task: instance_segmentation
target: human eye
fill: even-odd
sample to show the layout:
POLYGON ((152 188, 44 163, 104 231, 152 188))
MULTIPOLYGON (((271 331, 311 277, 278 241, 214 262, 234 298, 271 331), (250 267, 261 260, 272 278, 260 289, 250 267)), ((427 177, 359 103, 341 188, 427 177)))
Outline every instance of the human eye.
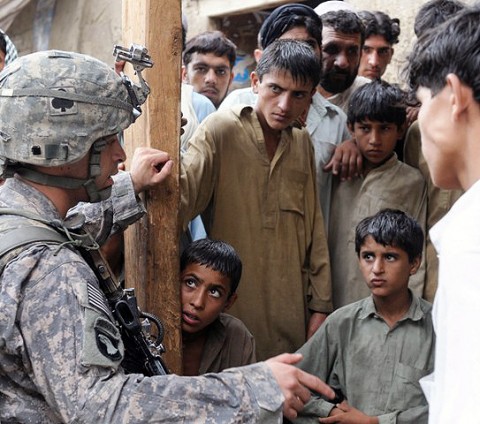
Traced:
POLYGON ((393 126, 389 124, 385 124, 381 126, 381 130, 384 132, 389 132, 393 130, 393 126))
POLYGON ((361 132, 365 133, 369 133, 370 131, 370 127, 366 125, 360 125, 357 127, 361 132))
POLYGON ((272 84, 270 86, 271 91, 276 94, 278 94, 281 92, 281 88, 278 85, 272 84))
POLYGON ((225 68, 218 68, 220 69, 216 69, 215 73, 217 74, 215 75, 222 77, 227 75, 227 69, 225 68))
POLYGON ((193 69, 195 73, 203 74, 207 73, 208 69, 206 66, 200 65, 196 65, 193 69))
POLYGON ((218 299, 219 298, 221 298, 223 294, 223 292, 220 288, 216 287, 211 287, 209 291, 211 296, 218 299))
POLYGON ((186 277, 183 282, 184 282, 185 285, 190 288, 196 288, 198 284, 196 279, 192 277, 186 277))
POLYGON ((117 135, 111 135, 113 136, 109 136, 104 139, 106 144, 106 146, 110 146, 114 144, 117 140, 117 135))
POLYGON ((392 262, 396 260, 397 259, 397 255, 396 255, 392 253, 387 253, 386 255, 385 253, 385 258, 387 261, 392 262))
POLYGON ((354 48, 353 46, 348 48, 347 53, 350 56, 357 56, 359 53, 359 51, 358 47, 355 46, 354 48))
POLYGON ((374 255, 370 252, 362 252, 361 257, 363 260, 367 261, 371 261, 374 257, 374 255))
POLYGON ((372 52, 372 48, 367 46, 363 46, 362 51, 364 52, 362 53, 369 54, 372 52))
POLYGON ((390 51, 391 50, 387 47, 383 48, 378 49, 378 55, 382 57, 384 57, 388 55, 390 51))
POLYGON ((302 91, 297 91, 293 93, 294 98, 300 100, 305 98, 306 97, 306 93, 302 91))
POLYGON ((323 48, 323 52, 329 55, 334 55, 338 54, 340 50, 338 47, 338 46, 332 44, 328 44, 323 48))

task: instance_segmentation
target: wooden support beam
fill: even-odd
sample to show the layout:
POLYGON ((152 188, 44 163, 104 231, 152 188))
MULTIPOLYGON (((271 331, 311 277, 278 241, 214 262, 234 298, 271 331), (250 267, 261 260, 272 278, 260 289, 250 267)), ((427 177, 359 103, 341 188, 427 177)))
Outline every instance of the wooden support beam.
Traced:
POLYGON ((173 174, 163 188, 144 194, 148 213, 146 218, 129 229, 125 236, 126 278, 126 286, 135 288, 141 308, 160 317, 165 325, 165 335, 164 343, 167 348, 167 353, 164 357, 171 371, 181 375, 182 369, 179 287, 179 247, 178 238, 179 230, 178 211, 180 199, 179 186, 180 95, 181 37, 181 0, 122 0, 123 45, 128 48, 131 43, 142 44, 146 46, 154 63, 154 67, 143 72, 144 77, 150 85, 151 93, 146 104, 142 106, 143 114, 125 133, 127 156, 131 158, 134 150, 137 146, 147 146, 167 151, 175 163, 173 174))

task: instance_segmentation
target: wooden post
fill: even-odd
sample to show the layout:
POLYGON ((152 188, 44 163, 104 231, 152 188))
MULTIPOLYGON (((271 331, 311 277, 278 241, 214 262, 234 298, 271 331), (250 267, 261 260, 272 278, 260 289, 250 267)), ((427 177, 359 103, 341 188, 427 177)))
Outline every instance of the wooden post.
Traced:
MULTIPOLYGON (((160 317, 164 323, 166 335, 164 341, 167 351, 164 358, 171 371, 178 374, 182 373, 182 360, 179 289, 179 227, 178 212, 180 199, 179 186, 180 95, 181 37, 181 0, 122 0, 123 45, 128 48, 133 43, 145 45, 154 63, 153 68, 143 71, 143 75, 152 90, 147 102, 142 106, 143 114, 125 133, 125 143, 127 155, 130 159, 135 148, 139 146, 147 146, 167 151, 175 163, 173 174, 163 188, 145 193, 147 217, 129 229, 125 236, 126 278, 126 286, 135 288, 141 308, 160 317)), ((131 71, 131 66, 125 72, 131 71)))

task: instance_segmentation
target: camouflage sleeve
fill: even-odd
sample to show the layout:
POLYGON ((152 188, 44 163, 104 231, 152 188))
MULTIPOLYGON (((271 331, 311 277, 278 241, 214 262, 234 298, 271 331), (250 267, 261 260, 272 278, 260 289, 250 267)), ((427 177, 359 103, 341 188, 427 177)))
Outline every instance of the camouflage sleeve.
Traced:
POLYGON ((119 366, 122 356, 123 348, 117 329, 112 323, 93 273, 78 255, 64 248, 55 255, 55 248, 43 248, 41 252, 30 251, 26 259, 9 267, 9 272, 19 272, 26 269, 27 261, 38 261, 39 265, 29 274, 18 319, 23 348, 22 354, 28 373, 40 395, 60 422, 142 423, 155 422, 194 422, 217 423, 244 422, 281 423, 283 396, 269 368, 262 363, 229 370, 220 374, 209 374, 199 377, 180 377, 175 375, 148 377, 133 374, 125 375, 119 366))
POLYGON ((136 221, 145 214, 145 209, 143 203, 135 194, 130 175, 128 172, 121 172, 113 176, 114 182, 112 189, 112 194, 110 198, 104 201, 97 203, 80 203, 69 211, 66 220, 67 222, 72 221, 81 213, 86 218, 85 228, 89 233, 93 235, 98 243, 102 244, 110 235, 123 230, 136 221))

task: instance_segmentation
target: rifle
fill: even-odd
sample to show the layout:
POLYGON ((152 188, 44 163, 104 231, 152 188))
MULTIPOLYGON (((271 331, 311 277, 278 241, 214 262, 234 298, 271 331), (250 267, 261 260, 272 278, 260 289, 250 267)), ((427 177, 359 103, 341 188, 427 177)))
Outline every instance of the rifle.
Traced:
POLYGON ((125 348, 125 355, 121 365, 127 373, 140 373, 148 376, 168 374, 168 370, 161 356, 165 351, 163 344, 164 328, 159 318, 152 314, 144 312, 139 309, 133 288, 123 289, 120 284, 115 278, 107 263, 99 250, 82 250, 82 255, 96 273, 100 283, 101 288, 107 299, 120 331, 125 348), (155 328, 156 335, 152 335, 152 323, 155 328))
POLYGON ((17 228, 2 234, 0 241, 0 274, 9 261, 15 257, 23 246, 38 242, 52 242, 60 244, 71 244, 77 248, 79 252, 95 273, 99 281, 100 287, 106 297, 122 337, 125 348, 125 355, 121 365, 127 373, 140 373, 147 376, 168 374, 168 370, 161 357, 165 350, 162 344, 164 331, 161 321, 155 315, 140 311, 133 289, 123 289, 114 276, 107 263, 99 250, 99 246, 88 233, 81 234, 75 233, 64 227, 58 227, 38 216, 23 211, 10 209, 0 209, 0 215, 19 215, 46 224, 46 227, 32 226, 17 228), (152 323, 156 330, 156 337, 151 333, 152 323))

